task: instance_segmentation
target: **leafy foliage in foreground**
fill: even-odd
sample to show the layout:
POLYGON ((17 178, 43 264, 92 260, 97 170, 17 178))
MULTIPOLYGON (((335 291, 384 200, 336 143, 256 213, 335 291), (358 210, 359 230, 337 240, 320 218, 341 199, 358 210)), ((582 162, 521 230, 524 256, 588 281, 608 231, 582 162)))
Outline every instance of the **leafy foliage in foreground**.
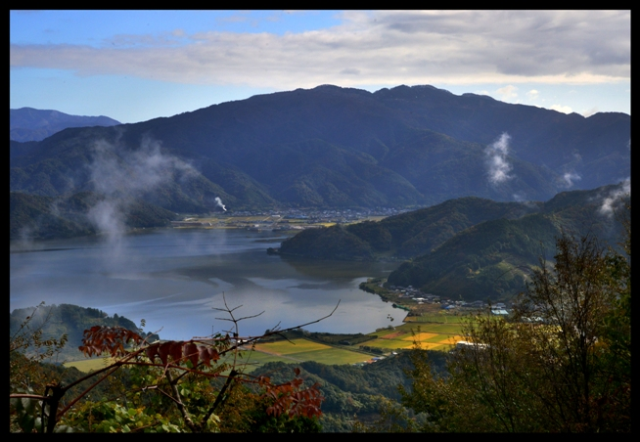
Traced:
MULTIPOLYGON (((324 399, 316 384, 305 388, 296 368, 293 380, 275 384, 266 376, 256 377, 243 373, 238 361, 240 345, 250 345, 259 338, 241 339, 237 333, 238 320, 233 317, 233 309, 219 309, 227 312, 236 326, 234 337, 218 335, 203 341, 173 341, 149 343, 137 332, 120 327, 95 326, 85 331, 81 351, 88 356, 107 354, 116 361, 101 369, 64 384, 59 379, 46 383, 43 394, 34 394, 34 389, 27 373, 11 370, 11 427, 13 431, 40 432, 70 431, 147 432, 216 432, 242 428, 246 431, 319 431, 320 405, 324 399), (92 401, 88 394, 104 381, 116 379, 121 385, 113 390, 114 396, 92 401), (90 380, 92 385, 73 398, 64 397, 75 387, 90 380), (231 399, 236 405, 224 413, 225 405, 231 399), (127 366, 124 377, 113 376, 127 366), (231 356, 225 363, 221 360, 224 355, 231 356)), ((37 335, 27 336, 28 345, 38 344, 37 335)), ((22 345, 22 341, 11 340, 12 351, 22 345)), ((62 344, 53 342, 41 344, 56 349, 62 344)), ((36 366, 32 365, 30 370, 37 372, 36 366)))

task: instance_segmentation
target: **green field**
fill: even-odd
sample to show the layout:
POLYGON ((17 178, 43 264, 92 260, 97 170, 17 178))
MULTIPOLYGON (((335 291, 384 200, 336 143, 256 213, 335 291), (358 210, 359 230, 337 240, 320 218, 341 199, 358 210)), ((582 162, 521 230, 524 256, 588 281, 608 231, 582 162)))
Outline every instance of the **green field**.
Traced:
POLYGON ((295 355, 295 357, 304 361, 313 361, 330 365, 334 365, 353 364, 358 362, 362 362, 372 359, 370 355, 352 351, 333 348, 330 349, 311 352, 299 353, 295 355))
POLYGON ((66 367, 73 367, 77 368, 80 372, 87 372, 98 370, 105 367, 114 361, 114 359, 106 357, 108 358, 94 358, 76 361, 70 362, 65 362, 63 365, 66 367))
POLYGON ((258 350, 279 355, 292 355, 298 353, 330 349, 333 347, 323 344, 314 342, 301 338, 289 341, 285 340, 271 343, 264 343, 258 344, 254 347, 258 350))
POLYGON ((404 321, 407 323, 430 323, 453 324, 460 324, 463 320, 467 320, 471 317, 468 315, 456 315, 448 312, 440 311, 441 312, 426 313, 421 316, 414 316, 406 317, 404 321))

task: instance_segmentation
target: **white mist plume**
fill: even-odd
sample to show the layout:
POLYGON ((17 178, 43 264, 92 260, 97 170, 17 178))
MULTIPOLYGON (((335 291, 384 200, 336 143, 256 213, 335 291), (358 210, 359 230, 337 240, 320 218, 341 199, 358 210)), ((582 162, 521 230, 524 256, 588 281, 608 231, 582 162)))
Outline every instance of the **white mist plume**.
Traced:
POLYGON ((89 210, 88 217, 92 223, 96 226, 99 231, 106 235, 110 243, 114 244, 119 242, 125 230, 123 219, 119 202, 115 199, 106 199, 99 202, 89 210))
POLYGON ((508 180, 513 178, 513 176, 508 174, 513 167, 508 163, 506 159, 508 152, 508 144, 511 137, 505 132, 491 145, 485 149, 485 153, 488 157, 486 162, 488 169, 489 180, 492 185, 500 184, 508 180))
POLYGON ((125 213, 133 198, 140 197, 145 193, 164 184, 177 180, 184 181, 200 174, 192 166, 173 156, 160 152, 160 143, 145 137, 137 150, 125 150, 103 140, 96 142, 94 146, 94 158, 89 168, 92 186, 95 191, 104 198, 89 210, 89 218, 101 233, 106 234, 109 241, 117 244, 125 232, 125 213))
POLYGON ((574 181, 581 180, 581 176, 578 174, 574 172, 567 172, 563 175, 564 185, 565 187, 569 188, 573 186, 574 182, 574 181))
POLYGON ((219 197, 215 197, 215 201, 218 206, 221 207, 226 213, 226 208, 219 197))
POLYGON ((621 187, 610 192, 609 196, 605 197, 602 205, 600 209, 600 213, 604 215, 610 216, 612 215, 616 205, 620 202, 621 199, 627 196, 630 196, 630 178, 626 178, 622 183, 621 187))
POLYGON ((116 147, 104 141, 96 142, 94 160, 90 167, 94 189, 99 193, 106 195, 131 196, 138 196, 144 192, 149 191, 164 182, 175 179, 175 175, 180 175, 180 179, 190 178, 199 174, 194 168, 178 158, 160 153, 160 144, 145 137, 139 150, 128 152, 118 152, 116 147))

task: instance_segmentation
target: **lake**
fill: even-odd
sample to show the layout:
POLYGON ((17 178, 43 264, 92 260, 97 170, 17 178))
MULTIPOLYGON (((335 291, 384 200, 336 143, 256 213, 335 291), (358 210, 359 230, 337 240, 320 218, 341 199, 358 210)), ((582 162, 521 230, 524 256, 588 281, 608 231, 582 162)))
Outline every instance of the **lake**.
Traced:
POLYGON ((65 303, 97 308, 111 315, 117 313, 139 324, 141 318, 146 320, 145 331, 158 331, 162 339, 185 340, 228 330, 232 324, 228 315, 213 308, 224 308, 224 297, 237 318, 253 316, 264 312, 260 316, 243 320, 239 323, 241 336, 256 336, 280 324, 281 329, 313 321, 329 314, 340 300, 340 304, 333 316, 319 323, 306 326, 306 330, 342 333, 367 333, 386 326, 400 323, 405 314, 376 296, 357 289, 358 285, 368 277, 387 276, 399 264, 380 263, 321 262, 267 255, 267 247, 277 247, 286 236, 276 232, 216 229, 157 229, 146 233, 127 235, 112 241, 101 238, 83 238, 35 243, 29 252, 10 252, 10 310, 38 305, 43 300, 49 305, 65 303))

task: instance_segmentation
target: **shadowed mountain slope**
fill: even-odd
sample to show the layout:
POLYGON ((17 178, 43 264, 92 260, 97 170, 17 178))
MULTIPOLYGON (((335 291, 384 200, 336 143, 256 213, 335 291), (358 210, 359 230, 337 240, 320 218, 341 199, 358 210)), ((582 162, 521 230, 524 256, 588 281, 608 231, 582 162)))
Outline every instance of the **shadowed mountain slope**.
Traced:
POLYGON ((55 196, 72 191, 96 189, 92 173, 103 166, 105 150, 124 161, 131 156, 161 155, 170 162, 187 164, 197 172, 171 186, 148 189, 144 198, 173 211, 209 211, 211 197, 220 196, 230 209, 268 207, 418 207, 468 195, 501 201, 544 200, 569 187, 590 188, 616 182, 630 175, 630 115, 613 113, 599 114, 586 118, 529 106, 507 104, 473 94, 456 95, 428 86, 400 86, 371 93, 362 90, 325 85, 318 87, 251 97, 165 118, 118 126, 65 129, 34 145, 11 144, 11 190, 55 196), (505 166, 503 182, 490 180, 497 160, 505 166), (506 135, 502 151, 489 147, 506 135), (193 179, 198 182, 194 195, 188 187, 193 179))

